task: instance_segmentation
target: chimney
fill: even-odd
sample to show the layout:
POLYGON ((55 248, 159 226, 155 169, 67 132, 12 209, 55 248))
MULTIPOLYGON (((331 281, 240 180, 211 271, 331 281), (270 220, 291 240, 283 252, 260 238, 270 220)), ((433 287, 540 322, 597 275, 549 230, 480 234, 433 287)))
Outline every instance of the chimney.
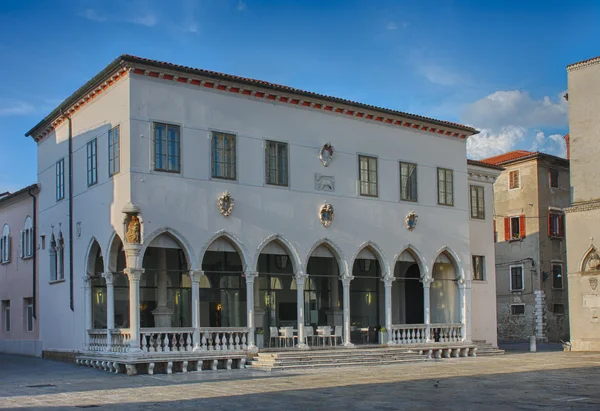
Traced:
POLYGON ((564 137, 566 143, 566 147, 567 159, 570 160, 570 138, 568 132, 564 137))

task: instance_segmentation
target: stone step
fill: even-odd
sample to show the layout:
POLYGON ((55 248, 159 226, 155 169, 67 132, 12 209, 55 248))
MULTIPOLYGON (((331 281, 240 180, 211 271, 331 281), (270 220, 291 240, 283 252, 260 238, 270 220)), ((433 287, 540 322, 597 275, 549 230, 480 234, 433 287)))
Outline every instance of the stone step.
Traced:
POLYGON ((478 349, 477 352, 477 356, 485 356, 502 355, 506 352, 503 350, 491 348, 492 349, 485 348, 483 349, 478 349))
POLYGON ((374 358, 346 358, 332 361, 323 359, 324 360, 302 361, 276 361, 272 363, 268 362, 252 362, 252 365, 277 367, 281 366, 304 365, 308 365, 313 366, 317 365, 340 364, 348 364, 352 363, 357 365, 367 363, 380 363, 394 361, 421 361, 426 360, 426 357, 396 357, 374 358))
POLYGON ((358 363, 353 361, 347 362, 327 362, 315 364, 282 365, 274 366, 262 366, 253 364, 246 365, 246 368, 252 370, 273 371, 306 369, 321 368, 359 366, 371 366, 388 365, 406 363, 411 363, 423 361, 428 361, 426 358, 420 359, 407 359, 393 360, 371 361, 358 363))
POLYGON ((269 355, 258 354, 256 358, 260 360, 278 359, 281 360, 312 359, 323 358, 327 359, 342 358, 372 357, 391 356, 408 356, 419 355, 419 351, 403 351, 398 350, 398 351, 367 352, 360 351, 336 353, 317 353, 313 352, 305 353, 298 353, 282 355, 277 354, 269 355))

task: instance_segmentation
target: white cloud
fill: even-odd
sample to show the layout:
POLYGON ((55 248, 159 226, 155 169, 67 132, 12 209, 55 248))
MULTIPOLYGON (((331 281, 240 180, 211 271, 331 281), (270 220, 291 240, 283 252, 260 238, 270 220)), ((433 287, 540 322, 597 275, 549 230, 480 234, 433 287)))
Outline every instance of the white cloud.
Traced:
POLYGON ((513 150, 516 145, 524 140, 527 130, 521 127, 508 126, 503 128, 496 132, 490 129, 480 129, 480 133, 474 136, 469 137, 467 141, 467 152, 469 158, 480 159, 498 155, 513 150))
POLYGON ((127 18, 124 20, 135 24, 137 24, 142 25, 148 27, 152 27, 156 25, 158 21, 157 17, 152 13, 148 12, 147 12, 140 15, 131 17, 132 18, 127 18))
POLYGON ((396 23, 394 22, 390 22, 386 25, 386 29, 390 31, 393 31, 398 29, 398 27, 396 23))
POLYGON ((546 126, 566 127, 568 123, 568 106, 566 101, 562 98, 563 92, 553 99, 547 96, 538 100, 532 99, 528 91, 512 90, 510 91, 497 91, 467 106, 462 117, 464 122, 475 124, 482 124, 489 128, 505 127, 509 125, 530 128, 546 126))
POLYGON ((0 116, 9 116, 26 115, 34 113, 37 110, 33 104, 23 101, 11 100, 0 100, 0 116))
POLYGON ((148 27, 153 27, 158 23, 158 19, 155 14, 149 11, 144 12, 137 15, 131 15, 119 16, 107 15, 93 9, 86 9, 86 10, 78 14, 81 17, 93 21, 98 22, 117 21, 121 21, 141 25, 148 27))
POLYGON ((247 9, 247 5, 244 1, 240 0, 239 0, 237 6, 237 10, 239 11, 243 11, 247 9))
POLYGON ((86 9, 86 10, 80 13, 79 12, 79 16, 95 22, 103 22, 107 20, 107 17, 93 9, 86 9))
POLYGON ((435 84, 441 85, 448 86, 456 85, 462 81, 462 77, 456 73, 449 69, 438 65, 433 64, 431 65, 423 65, 419 67, 419 71, 431 82, 435 84))

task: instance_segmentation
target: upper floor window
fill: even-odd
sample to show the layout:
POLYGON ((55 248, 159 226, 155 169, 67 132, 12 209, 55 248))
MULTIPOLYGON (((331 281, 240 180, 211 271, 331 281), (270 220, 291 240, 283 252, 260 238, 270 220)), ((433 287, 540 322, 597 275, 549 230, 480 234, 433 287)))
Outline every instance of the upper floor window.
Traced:
POLYGON ((87 143, 87 185, 89 186, 93 185, 97 183, 97 139, 94 139, 87 143))
POLYGON ((504 229, 505 241, 507 241, 525 238, 526 234, 526 229, 525 218, 524 214, 519 216, 507 217, 504 218, 504 229))
POLYGON ((564 238, 564 218, 562 214, 554 212, 550 212, 548 215, 548 236, 556 238, 564 238))
POLYGON ((10 304, 10 300, 4 300, 3 302, 2 300, 3 321, 3 325, 4 331, 9 332, 11 329, 11 325, 10 304))
POLYGON ((119 126, 117 126, 108 131, 108 147, 109 169, 109 176, 119 173, 120 169, 120 130, 119 126))
POLYGON ((213 132, 212 145, 212 177, 235 180, 236 178, 236 136, 228 134, 216 132, 213 132))
POLYGON ((441 205, 453 206, 453 171, 449 169, 442 168, 438 168, 438 204, 441 205))
POLYGON ((64 198, 64 158, 59 160, 56 164, 56 200, 58 201, 64 198))
POLYGON ((359 155, 359 169, 360 191, 360 195, 376 197, 378 196, 378 175, 377 177, 378 169, 377 158, 368 156, 359 155))
POLYGON ((24 305, 26 316, 25 320, 26 322, 25 327, 26 325, 26 331, 30 332, 33 331, 34 322, 34 318, 33 299, 31 298, 25 298, 24 301, 24 305))
POLYGON ((25 221, 24 228, 21 232, 20 243, 20 250, 21 258, 24 259, 29 258, 33 256, 34 245, 33 228, 32 217, 28 216, 25 221))
POLYGON ((401 201, 408 201, 417 202, 417 165, 412 163, 400 162, 400 185, 401 201))
POLYGON ((8 224, 4 224, 1 235, 0 240, 0 263, 10 263, 10 244, 11 246, 10 228, 8 224))
POLYGON ((552 287, 555 289, 563 289, 563 285, 562 264, 557 264, 553 263, 552 266, 552 287))
POLYGON ((271 185, 288 186, 288 144, 283 142, 267 141, 266 144, 266 183, 271 185))
POLYGON ((484 187, 471 185, 470 187, 471 195, 470 197, 471 201, 471 217, 477 219, 485 219, 485 214, 484 191, 484 187))
POLYGON ((473 255, 472 258, 473 280, 481 281, 485 280, 485 257, 483 256, 477 256, 473 255))
POLYGON ((171 125, 159 123, 154 123, 154 154, 155 159, 154 170, 161 171, 173 172, 180 173, 180 127, 175 125, 171 125))
POLYGON ((523 266, 510 266, 510 287, 511 291, 521 291, 524 289, 523 280, 523 266))
POLYGON ((558 170, 554 169, 549 169, 549 184, 551 188, 558 188, 559 184, 559 174, 558 170))
POLYGON ((509 189, 516 189, 520 188, 520 174, 519 170, 514 170, 509 172, 509 189))

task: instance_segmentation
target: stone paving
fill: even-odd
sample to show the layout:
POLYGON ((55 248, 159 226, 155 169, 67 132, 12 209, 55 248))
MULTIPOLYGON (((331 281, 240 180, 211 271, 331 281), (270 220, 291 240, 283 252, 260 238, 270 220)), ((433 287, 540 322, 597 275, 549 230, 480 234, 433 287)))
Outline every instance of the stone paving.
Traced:
POLYGON ((518 353, 501 356, 443 360, 435 362, 369 367, 344 368, 295 372, 279 372, 271 374, 258 371, 238 370, 180 374, 127 377, 85 367, 23 357, 0 355, 0 409, 79 409, 88 408, 112 410, 132 409, 147 410, 160 409, 229 410, 362 410, 510 410, 600 410, 600 353, 541 352, 537 353, 518 353))

